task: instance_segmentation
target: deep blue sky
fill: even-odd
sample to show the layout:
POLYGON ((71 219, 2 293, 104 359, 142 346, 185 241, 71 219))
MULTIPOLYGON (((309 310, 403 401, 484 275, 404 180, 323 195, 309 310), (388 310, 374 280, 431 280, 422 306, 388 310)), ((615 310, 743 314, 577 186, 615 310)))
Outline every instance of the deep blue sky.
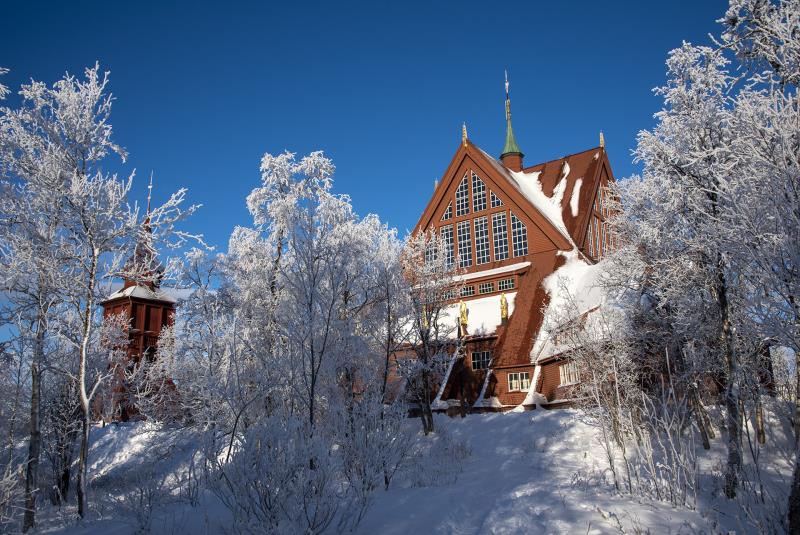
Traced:
POLYGON ((251 222, 244 203, 247 193, 259 183, 259 160, 264 152, 324 150, 336 163, 335 191, 350 194, 359 214, 373 212, 403 233, 413 227, 459 143, 462 120, 467 122, 471 141, 497 156, 504 140, 503 71, 507 66, 511 76, 514 130, 529 165, 596 146, 602 128, 616 177, 623 178, 636 171, 630 156, 638 130, 650 127, 660 103, 650 90, 664 80, 666 53, 684 40, 704 44, 726 9, 724 1, 622 2, 377 2, 187 3, 153 2, 38 2, 5 1, 0 8, 0 64, 13 70, 2 81, 13 88, 32 78, 52 83, 66 71, 77 73, 97 60, 111 72, 111 89, 117 99, 112 116, 116 140, 131 153, 127 169, 137 168, 136 194, 144 200, 148 174, 155 171, 155 201, 181 186, 189 187, 189 199, 204 206, 186 228, 206 234, 208 241, 224 250, 232 227, 251 222))

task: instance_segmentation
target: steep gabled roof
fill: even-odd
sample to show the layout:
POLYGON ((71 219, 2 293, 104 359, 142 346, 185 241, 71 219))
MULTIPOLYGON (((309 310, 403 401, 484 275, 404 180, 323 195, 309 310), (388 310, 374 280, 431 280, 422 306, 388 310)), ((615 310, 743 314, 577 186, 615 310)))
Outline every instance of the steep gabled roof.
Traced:
POLYGON ((470 158, 485 171, 492 171, 494 181, 500 180, 512 186, 528 206, 523 207, 530 217, 537 219, 540 227, 560 249, 567 250, 573 246, 582 247, 593 203, 604 175, 614 180, 604 147, 597 147, 549 161, 526 167, 520 172, 514 172, 468 140, 460 145, 415 229, 415 233, 428 226, 433 212, 445 194, 451 178, 465 158, 470 158))
POLYGON ((470 159, 477 167, 482 172, 502 187, 506 194, 511 194, 513 200, 534 222, 552 242, 559 249, 571 249, 570 239, 563 230, 556 225, 541 209, 534 204, 512 172, 468 140, 460 145, 443 176, 414 230, 415 234, 435 223, 433 216, 454 180, 461 180, 455 174, 466 159, 470 159))
POLYGON ((601 147, 596 147, 587 150, 524 168, 523 173, 539 173, 538 177, 543 193, 549 197, 563 189, 561 200, 561 214, 564 225, 575 244, 582 247, 585 231, 588 225, 591 208, 604 175, 613 181, 613 176, 605 149, 601 147), (565 184, 559 185, 564 174, 565 164, 569 167, 565 184))

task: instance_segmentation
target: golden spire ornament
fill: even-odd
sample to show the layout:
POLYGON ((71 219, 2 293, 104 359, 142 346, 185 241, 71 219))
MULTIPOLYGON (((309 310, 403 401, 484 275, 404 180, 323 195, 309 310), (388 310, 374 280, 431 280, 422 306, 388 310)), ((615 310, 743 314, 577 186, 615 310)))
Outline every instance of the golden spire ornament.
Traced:
POLYGON ((501 320, 504 324, 508 319, 508 302, 505 293, 501 293, 500 304, 501 320))
POLYGON ((603 133, 601 129, 599 136, 600 143, 599 141, 599 143, 601 148, 605 148, 605 141, 603 133))
POLYGON ((467 145, 467 139, 468 139, 466 123, 462 123, 462 144, 465 148, 467 145))

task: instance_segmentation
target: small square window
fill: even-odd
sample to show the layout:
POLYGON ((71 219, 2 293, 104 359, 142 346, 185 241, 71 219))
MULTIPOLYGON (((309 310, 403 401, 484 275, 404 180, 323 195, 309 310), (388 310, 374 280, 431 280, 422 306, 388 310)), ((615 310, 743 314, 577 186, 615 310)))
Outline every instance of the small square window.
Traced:
POLYGON ((488 369, 491 359, 491 351, 472 351, 472 369, 475 370, 488 369))
POLYGON ((504 279, 499 281, 498 284, 498 288, 500 291, 504 291, 509 290, 514 288, 515 284, 514 278, 510 278, 508 279, 504 279))
POLYGON ((510 392, 515 391, 528 391, 530 387, 530 381, 528 372, 516 372, 508 374, 508 383, 510 392))
POLYGON ((485 282, 479 284, 479 293, 482 294, 490 293, 494 291, 494 283, 492 282, 485 282))
POLYGON ((472 296, 475 294, 475 290, 474 286, 465 286, 461 288, 460 295, 463 297, 467 297, 472 296))
POLYGON ((578 370, 577 365, 574 361, 569 361, 559 366, 560 380, 560 386, 572 385, 580 382, 578 370))

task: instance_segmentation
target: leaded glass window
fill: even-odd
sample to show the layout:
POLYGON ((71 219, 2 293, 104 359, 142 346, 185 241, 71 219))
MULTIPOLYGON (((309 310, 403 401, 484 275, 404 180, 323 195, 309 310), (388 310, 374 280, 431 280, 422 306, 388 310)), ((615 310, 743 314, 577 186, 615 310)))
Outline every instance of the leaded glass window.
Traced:
POLYGON ((425 245, 425 262, 428 263, 435 262, 438 257, 437 244, 435 240, 430 240, 425 245))
POLYGON ((463 268, 470 267, 472 264, 472 246, 470 224, 470 220, 458 222, 457 229, 457 237, 459 261, 459 266, 463 268))
POLYGON ((476 264, 484 264, 490 261, 488 228, 488 218, 484 216, 473 219, 474 220, 476 264))
POLYGON ((496 261, 508 258, 508 236, 506 218, 506 213, 503 212, 492 214, 493 251, 494 253, 494 260, 496 261))
POLYGON ((486 189, 485 184, 480 177, 478 177, 473 171, 472 176, 472 184, 473 206, 473 212, 478 212, 486 209, 486 189))
POLYGON ((455 194, 456 210, 456 217, 461 216, 469 213, 469 191, 468 193, 469 186, 466 174, 458 187, 455 194))
POLYGON ((511 212, 511 216, 512 236, 513 256, 516 257, 527 255, 528 251, 527 234, 527 230, 525 224, 511 212))
POLYGON ((446 221, 451 219, 452 215, 452 200, 448 205, 441 219, 441 221, 446 221))
POLYGON ((453 229, 452 225, 445 225, 440 228, 440 232, 445 248, 445 254, 446 262, 447 266, 452 266, 454 263, 454 250, 453 233, 453 229))
POLYGON ((494 194, 494 192, 490 192, 491 207, 494 208, 503 206, 503 203, 501 199, 494 194))

